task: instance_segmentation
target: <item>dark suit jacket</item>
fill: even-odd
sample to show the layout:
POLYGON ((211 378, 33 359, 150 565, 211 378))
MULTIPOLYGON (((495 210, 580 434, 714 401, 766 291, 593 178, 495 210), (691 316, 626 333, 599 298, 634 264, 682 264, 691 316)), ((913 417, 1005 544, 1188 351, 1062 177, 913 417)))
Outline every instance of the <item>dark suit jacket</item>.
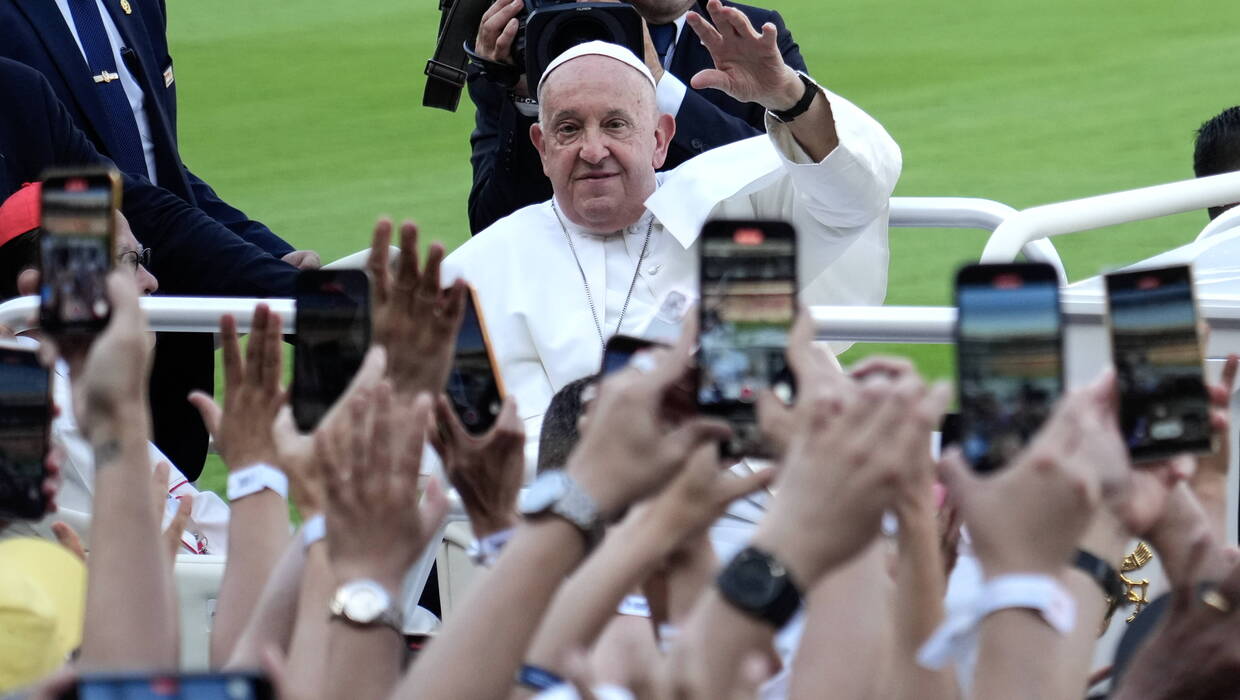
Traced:
MULTIPOLYGON (((145 108, 155 149, 156 179, 160 186, 187 201, 247 241, 280 258, 294 249, 263 225, 221 200, 209 185, 189 171, 180 158, 177 144, 175 79, 168 85, 165 76, 174 77, 165 34, 166 24, 164 0, 127 0, 132 13, 126 14, 117 0, 103 2, 129 51, 123 52, 123 59, 145 94, 145 108)), ((65 106, 71 118, 103 155, 110 156, 117 148, 82 53, 53 0, 0 0, 0 56, 29 65, 43 74, 65 106)))
MULTIPOLYGON (((122 208, 140 242, 152 248, 152 269, 164 290, 183 294, 253 296, 293 296, 296 270, 226 228, 180 198, 140 177, 125 176, 122 208)), ((40 72, 0 57, 0 104, 8 106, 0 111, 0 202, 26 182, 36 181, 47 167, 110 163, 73 124, 68 112, 40 72)), ((155 420, 155 442, 191 480, 200 473, 206 448, 206 431, 186 397, 190 388, 212 390, 213 368, 210 337, 161 333, 153 373, 151 401, 155 420)))
MULTIPOLYGON (((474 77, 469 84, 469 93, 476 106, 476 127, 471 136, 473 181, 468 203, 471 232, 476 233, 519 208, 550 199, 553 187, 543 173, 540 158, 529 137, 529 128, 536 120, 519 114, 502 87, 484 79, 474 77)), ((741 103, 715 89, 695 90, 687 85, 698 71, 714 67, 712 57, 687 23, 677 40, 669 71, 686 84, 687 90, 676 119, 676 131, 663 169, 671 169, 699 153, 764 132, 764 109, 756 103, 741 103)), ((777 11, 762 9, 724 0, 724 4, 742 10, 756 28, 770 21, 776 26, 779 47, 785 62, 796 70, 807 71, 798 47, 777 11)), ((704 0, 698 0, 695 10, 709 21, 704 0)))

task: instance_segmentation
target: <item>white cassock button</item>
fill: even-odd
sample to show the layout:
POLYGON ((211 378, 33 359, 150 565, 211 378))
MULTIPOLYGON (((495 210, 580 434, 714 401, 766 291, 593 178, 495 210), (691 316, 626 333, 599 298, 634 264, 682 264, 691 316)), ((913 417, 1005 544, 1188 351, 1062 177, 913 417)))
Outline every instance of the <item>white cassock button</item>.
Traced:
POLYGON ((647 274, 653 276, 658 274, 661 270, 663 266, 660 264, 655 264, 647 269, 647 274))

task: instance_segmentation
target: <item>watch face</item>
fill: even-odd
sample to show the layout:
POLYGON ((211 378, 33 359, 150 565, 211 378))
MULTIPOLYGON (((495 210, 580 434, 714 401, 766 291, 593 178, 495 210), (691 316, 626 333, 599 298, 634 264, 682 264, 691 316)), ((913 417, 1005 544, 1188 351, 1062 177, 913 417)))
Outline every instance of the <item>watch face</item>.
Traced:
POLYGON ((730 596, 737 602, 751 609, 761 609, 773 602, 778 596, 785 574, 782 568, 767 559, 744 552, 729 566, 727 581, 730 596))
POLYGON ((560 499, 567 490, 567 481, 565 475, 558 471, 545 473, 536 479, 521 498, 520 507, 521 514, 531 515, 544 512, 560 499))
POLYGON ((387 609, 391 602, 385 591, 378 587, 364 584, 354 584, 341 591, 340 595, 344 597, 342 611, 345 617, 355 622, 362 623, 369 623, 379 618, 387 609))

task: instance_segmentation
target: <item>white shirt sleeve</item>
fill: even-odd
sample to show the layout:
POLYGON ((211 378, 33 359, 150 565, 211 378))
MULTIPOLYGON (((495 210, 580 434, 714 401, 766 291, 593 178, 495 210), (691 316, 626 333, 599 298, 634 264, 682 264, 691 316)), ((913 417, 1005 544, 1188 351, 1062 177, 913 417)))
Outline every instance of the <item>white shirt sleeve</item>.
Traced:
POLYGON ((656 88, 656 103, 661 113, 676 117, 682 104, 687 91, 687 85, 670 72, 665 71, 659 81, 656 88))

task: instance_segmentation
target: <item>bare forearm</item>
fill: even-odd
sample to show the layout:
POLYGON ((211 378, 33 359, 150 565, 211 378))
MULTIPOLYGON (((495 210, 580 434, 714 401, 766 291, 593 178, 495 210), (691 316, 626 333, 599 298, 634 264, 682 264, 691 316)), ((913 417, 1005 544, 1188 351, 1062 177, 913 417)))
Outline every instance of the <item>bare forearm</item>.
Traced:
POLYGON ((821 162, 840 144, 830 103, 825 93, 819 91, 807 112, 788 123, 791 134, 814 162, 821 162))
POLYGON ((297 611, 299 588, 306 562, 305 550, 299 538, 293 538, 286 545, 285 550, 268 580, 261 594, 257 605, 240 633, 224 668, 259 668, 262 652, 267 646, 274 645, 287 653, 297 611))
POLYGON ((808 594, 806 628, 794 663, 790 695, 792 699, 821 697, 821 688, 830 688, 840 697, 863 698, 881 695, 881 683, 887 678, 892 639, 889 578, 886 569, 886 542, 877 542, 846 565, 824 577, 808 594))
POLYGON ((267 581, 276 565, 281 551, 289 542, 287 502, 272 490, 265 490, 232 503, 229 526, 229 539, 234 545, 230 550, 220 588, 218 610, 213 626, 211 638, 211 662, 214 667, 227 659, 251 616, 267 581))
POLYGON ((979 653, 972 694, 976 698, 1038 699, 1061 697, 1056 693, 1061 685, 1059 662, 1062 658, 1062 637, 1035 613, 1025 609, 1009 608, 992 613, 982 622, 979 637, 979 653))
POLYGON ((145 408, 137 406, 117 419, 116 427, 95 426, 92 432, 96 472, 94 519, 81 661, 84 668, 105 669, 173 668, 178 662, 179 639, 169 561, 159 536, 159 526, 152 505, 145 408))
POLYGON ((347 700, 376 700, 389 696, 398 681, 405 652, 403 637, 394 630, 384 626, 357 627, 340 620, 334 620, 330 625, 329 653, 326 661, 325 688, 317 697, 347 700))
POLYGON ((584 542, 579 532, 570 524, 557 518, 548 518, 522 525, 491 571, 473 586, 460 608, 470 612, 451 619, 397 688, 396 697, 501 697, 505 696, 546 608, 563 580, 578 564, 584 555, 584 542), (469 662, 485 658, 486 664, 469 662))
POLYGON ((946 576, 943 558, 933 515, 923 513, 924 517, 901 518, 894 590, 893 615, 895 635, 891 697, 897 700, 924 698, 935 700, 958 697, 958 690, 951 669, 936 671, 924 668, 916 662, 917 651, 943 619, 946 576))
POLYGON ((325 681, 324 672, 328 650, 329 630, 329 603, 336 586, 335 578, 331 570, 324 540, 311 545, 306 554, 306 563, 297 604, 297 615, 289 648, 288 663, 290 674, 297 686, 291 695, 295 697, 314 697, 319 693, 325 681))
POLYGON ((681 674, 698 693, 695 697, 711 698, 728 697, 735 683, 735 675, 747 659, 756 654, 768 656, 773 643, 775 630, 773 626, 743 613, 724 600, 718 591, 712 589, 705 593, 694 610, 678 643, 672 652, 671 667, 681 674))
POLYGON ((597 552, 593 554, 559 591, 538 629, 526 658, 529 663, 555 671, 564 669, 565 652, 572 649, 588 648, 614 616, 618 605, 627 593, 637 587, 659 562, 666 548, 666 537, 658 537, 650 528, 639 525, 613 529, 597 552))

